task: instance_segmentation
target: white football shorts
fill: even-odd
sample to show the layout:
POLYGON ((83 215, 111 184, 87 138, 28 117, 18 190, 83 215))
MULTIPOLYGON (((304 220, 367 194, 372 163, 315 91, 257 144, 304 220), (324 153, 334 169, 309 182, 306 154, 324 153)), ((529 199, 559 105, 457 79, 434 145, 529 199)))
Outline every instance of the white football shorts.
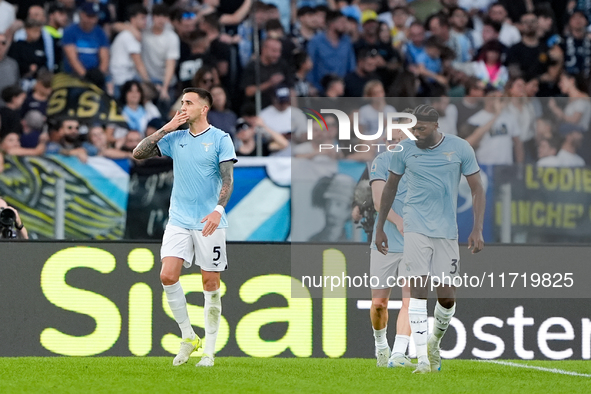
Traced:
POLYGON ((168 224, 165 229, 161 250, 161 260, 165 257, 178 257, 184 260, 183 264, 185 268, 189 268, 194 263, 206 271, 223 271, 228 268, 226 250, 226 228, 217 228, 211 236, 204 237, 201 230, 191 230, 168 224))
POLYGON ((375 249, 371 249, 370 256, 370 276, 378 278, 379 282, 377 286, 371 286, 372 290, 383 289, 388 289, 394 287, 396 281, 399 264, 403 261, 403 253, 388 253, 385 255, 375 249))
POLYGON ((421 276, 428 275, 439 278, 443 277, 452 279, 460 275, 459 245, 457 239, 432 238, 421 234, 404 232, 404 255, 403 262, 399 270, 399 274, 406 277, 413 276, 421 276))

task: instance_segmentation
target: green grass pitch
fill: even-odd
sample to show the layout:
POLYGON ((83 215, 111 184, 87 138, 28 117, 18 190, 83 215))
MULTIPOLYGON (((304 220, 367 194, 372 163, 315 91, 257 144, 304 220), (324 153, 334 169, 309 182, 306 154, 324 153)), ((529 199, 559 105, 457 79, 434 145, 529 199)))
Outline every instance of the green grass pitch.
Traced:
POLYGON ((546 393, 554 391, 564 393, 591 393, 591 361, 510 361, 516 363, 583 374, 589 376, 573 376, 537 370, 466 360, 444 360, 442 371, 437 374, 414 375, 411 368, 399 369, 375 368, 375 360, 368 359, 223 358, 216 358, 216 365, 212 368, 195 368, 196 358, 191 358, 187 365, 172 367, 172 358, 150 357, 122 358, 112 357, 78 358, 55 357, 51 358, 30 357, 26 358, 0 358, 0 393, 208 393, 378 393, 383 392, 424 393, 546 393))

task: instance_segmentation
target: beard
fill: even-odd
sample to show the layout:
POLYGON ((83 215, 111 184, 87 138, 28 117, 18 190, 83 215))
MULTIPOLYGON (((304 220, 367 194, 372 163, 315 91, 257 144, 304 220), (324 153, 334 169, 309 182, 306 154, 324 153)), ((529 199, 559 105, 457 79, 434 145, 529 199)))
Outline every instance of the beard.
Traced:
POLYGON ((64 138, 65 141, 72 144, 78 142, 79 138, 79 136, 77 135, 65 135, 64 138))
POLYGON ((422 140, 418 139, 415 142, 416 146, 420 149, 426 149, 434 145, 435 145, 435 133, 433 133, 429 136, 422 140))

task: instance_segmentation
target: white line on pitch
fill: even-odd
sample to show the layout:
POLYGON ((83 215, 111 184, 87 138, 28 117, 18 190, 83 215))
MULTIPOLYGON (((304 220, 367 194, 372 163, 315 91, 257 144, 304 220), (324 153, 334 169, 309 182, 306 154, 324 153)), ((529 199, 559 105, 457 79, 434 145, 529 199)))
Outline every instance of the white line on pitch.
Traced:
MULTIPOLYGON (((357 308, 361 310, 366 309, 370 309, 372 301, 370 300, 358 300, 357 303, 357 308)), ((402 305, 402 301, 389 301, 388 304, 388 309, 401 309, 402 305)))
POLYGON ((570 371, 563 370, 554 368, 546 368, 537 366, 533 366, 525 364, 514 363, 505 361, 491 360, 472 360, 474 361, 490 363, 514 367, 530 369, 538 370, 548 372, 566 375, 578 376, 591 378, 591 374, 586 374, 570 371))

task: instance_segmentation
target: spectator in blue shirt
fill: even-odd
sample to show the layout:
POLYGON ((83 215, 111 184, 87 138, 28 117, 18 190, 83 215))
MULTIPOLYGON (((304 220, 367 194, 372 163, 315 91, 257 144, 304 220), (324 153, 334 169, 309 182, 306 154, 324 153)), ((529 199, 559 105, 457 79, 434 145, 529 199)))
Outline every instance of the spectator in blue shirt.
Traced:
POLYGON ((80 11, 80 20, 79 24, 72 25, 65 30, 62 40, 63 49, 65 56, 64 71, 87 79, 103 89, 109 65, 109 44, 108 39, 103 29, 97 26, 100 7, 95 3, 86 2, 82 4, 80 11))
POLYGON ((327 30, 315 36, 308 44, 308 52, 312 61, 314 66, 308 77, 317 89, 322 90, 320 82, 325 75, 332 73, 342 77, 356 68, 355 56, 352 43, 349 37, 345 35, 347 24, 347 19, 343 14, 337 11, 328 11, 326 14, 326 20, 327 30))

